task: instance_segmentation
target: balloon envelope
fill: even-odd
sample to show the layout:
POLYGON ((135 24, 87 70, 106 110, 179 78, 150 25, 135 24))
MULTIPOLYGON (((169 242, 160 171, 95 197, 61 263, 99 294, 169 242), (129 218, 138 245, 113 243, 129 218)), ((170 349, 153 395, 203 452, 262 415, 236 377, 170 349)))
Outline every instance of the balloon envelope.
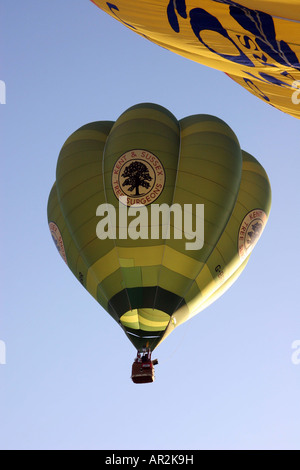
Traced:
POLYGON ((250 253, 264 229, 270 209, 271 193, 267 175, 256 159, 242 150, 234 133, 226 123, 215 117, 207 115, 189 116, 179 121, 166 108, 150 103, 144 103, 129 108, 114 122, 106 121, 94 122, 81 127, 68 138, 62 148, 57 162, 56 181, 49 196, 48 207, 49 227, 58 251, 77 279, 122 328, 137 349, 148 347, 152 350, 176 327, 192 317, 223 294, 241 273, 248 261, 250 253))
POLYGON ((158 0, 117 0, 112 3, 101 0, 92 0, 97 6, 132 30, 161 46, 194 61, 225 72, 235 81, 267 103, 295 117, 300 118, 300 6, 299 0, 241 0, 237 2, 230 0, 158 0))

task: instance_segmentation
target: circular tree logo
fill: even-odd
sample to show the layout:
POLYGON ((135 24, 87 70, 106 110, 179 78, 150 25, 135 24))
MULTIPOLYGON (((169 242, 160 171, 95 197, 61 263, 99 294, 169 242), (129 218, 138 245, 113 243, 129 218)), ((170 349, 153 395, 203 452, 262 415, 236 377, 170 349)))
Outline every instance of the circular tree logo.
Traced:
POLYGON ((250 253, 259 239, 267 221, 267 215, 262 209, 256 209, 249 212, 244 218, 240 226, 238 240, 238 250, 240 259, 244 260, 250 253))
POLYGON ((50 222, 49 224, 49 228, 54 242, 59 253, 65 262, 67 263, 67 260, 64 245, 62 237, 60 231, 58 227, 54 222, 50 222))
POLYGON ((159 196, 164 188, 165 178, 165 174, 164 169, 159 159, 153 154, 145 150, 132 150, 123 154, 115 163, 112 173, 112 185, 115 196, 119 199, 126 197, 127 206, 135 205, 147 205, 155 201, 159 196))

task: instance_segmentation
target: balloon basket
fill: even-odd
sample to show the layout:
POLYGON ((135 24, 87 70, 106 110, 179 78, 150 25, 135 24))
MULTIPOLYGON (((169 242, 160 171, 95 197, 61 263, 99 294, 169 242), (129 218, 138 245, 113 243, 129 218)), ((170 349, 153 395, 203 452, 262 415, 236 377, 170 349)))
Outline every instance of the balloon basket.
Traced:
POLYGON ((143 383, 149 383, 154 382, 155 376, 154 365, 158 364, 158 360, 151 360, 151 349, 145 349, 147 350, 138 351, 137 356, 132 366, 132 371, 131 378, 133 382, 138 384, 143 383))

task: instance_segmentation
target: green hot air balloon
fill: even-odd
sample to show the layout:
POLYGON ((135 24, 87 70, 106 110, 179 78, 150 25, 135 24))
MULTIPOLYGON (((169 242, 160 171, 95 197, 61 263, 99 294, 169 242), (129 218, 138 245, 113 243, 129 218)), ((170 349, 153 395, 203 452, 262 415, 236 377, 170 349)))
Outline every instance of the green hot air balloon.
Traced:
POLYGON ((226 291, 241 273, 248 261, 250 253, 264 229, 270 211, 271 193, 269 181, 265 171, 255 158, 241 149, 236 136, 225 122, 211 115, 193 115, 178 121, 166 108, 145 102, 129 108, 115 122, 107 121, 94 122, 81 127, 68 138, 62 148, 57 163, 56 180, 48 199, 48 220, 51 233, 60 254, 73 273, 88 291, 122 328, 137 350, 138 356, 133 366, 132 377, 134 382, 146 382, 155 380, 151 353, 176 327, 204 309, 226 291))

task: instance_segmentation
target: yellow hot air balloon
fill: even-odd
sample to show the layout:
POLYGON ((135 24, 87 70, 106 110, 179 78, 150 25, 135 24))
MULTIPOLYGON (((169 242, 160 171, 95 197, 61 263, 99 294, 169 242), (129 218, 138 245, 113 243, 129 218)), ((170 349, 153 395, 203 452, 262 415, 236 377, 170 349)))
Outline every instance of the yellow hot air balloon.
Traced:
POLYGON ((238 2, 230 0, 152 0, 117 0, 111 3, 103 0, 92 0, 97 6, 132 30, 163 47, 192 60, 227 73, 231 78, 267 103, 299 119, 300 117, 300 0, 242 0, 238 2))
POLYGON ((150 102, 130 107, 114 122, 106 121, 94 122, 81 127, 68 138, 62 148, 57 162, 56 181, 49 196, 48 209, 49 227, 59 253, 80 282, 105 310, 116 320, 138 351, 138 356, 133 369, 134 382, 153 381, 153 365, 150 352, 175 328, 192 317, 219 297, 236 280, 248 261, 250 253, 264 229, 270 209, 271 192, 267 175, 256 159, 242 150, 234 133, 226 123, 215 117, 207 115, 192 115, 179 121, 166 109, 150 102))

